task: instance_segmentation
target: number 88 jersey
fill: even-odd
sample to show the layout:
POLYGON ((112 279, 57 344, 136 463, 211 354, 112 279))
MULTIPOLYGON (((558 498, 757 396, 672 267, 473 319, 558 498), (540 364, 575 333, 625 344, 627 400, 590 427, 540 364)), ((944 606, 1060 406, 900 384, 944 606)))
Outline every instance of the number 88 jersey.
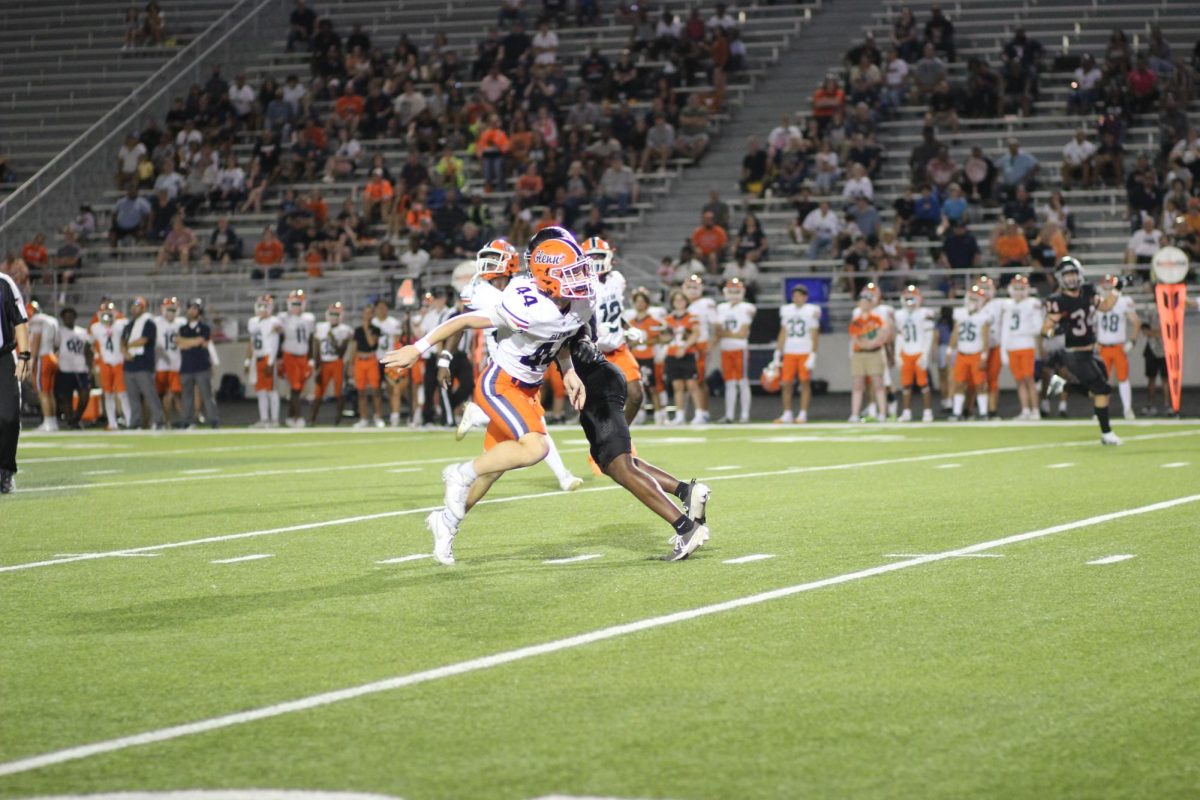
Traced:
POLYGON ((597 277, 595 291, 596 343, 602 353, 611 353, 625 344, 622 320, 626 282, 622 275, 616 271, 611 271, 601 276, 597 277))
POLYGON ((502 293, 500 302, 486 312, 497 329, 498 342, 493 353, 493 361, 510 376, 525 384, 537 385, 542 382, 545 371, 562 345, 592 319, 592 298, 573 299, 565 310, 560 309, 557 303, 542 293, 529 277, 519 276, 512 279, 502 293))
POLYGON ((1065 346, 1070 349, 1092 346, 1096 343, 1095 328, 1095 303, 1096 293, 1094 285, 1086 284, 1081 286, 1078 296, 1073 296, 1062 293, 1054 295, 1047 300, 1046 309, 1049 314, 1061 314, 1057 329, 1065 338, 1065 346))

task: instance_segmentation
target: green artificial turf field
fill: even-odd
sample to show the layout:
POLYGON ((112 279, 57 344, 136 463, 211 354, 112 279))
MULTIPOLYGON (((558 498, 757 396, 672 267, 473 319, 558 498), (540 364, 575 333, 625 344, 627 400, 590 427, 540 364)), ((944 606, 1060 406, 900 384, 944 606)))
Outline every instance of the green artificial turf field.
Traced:
MULTIPOLYGON (((1196 797, 1200 792, 1200 580, 1200 423, 1118 423, 1125 447, 1101 448, 1094 424, 727 427, 635 431, 641 456, 673 472, 711 481, 711 541, 687 562, 663 563, 671 530, 604 477, 564 495, 544 465, 505 478, 463 524, 450 569, 433 563, 422 511, 440 505, 442 466, 477 453, 480 437, 456 444, 448 432, 333 431, 24 437, 17 494, 0 499, 0 797, 175 789, 294 789, 365 792, 405 798, 533 798, 556 795, 687 800, 705 798, 1196 797)), ((588 475, 579 429, 554 430, 569 467, 588 475)))

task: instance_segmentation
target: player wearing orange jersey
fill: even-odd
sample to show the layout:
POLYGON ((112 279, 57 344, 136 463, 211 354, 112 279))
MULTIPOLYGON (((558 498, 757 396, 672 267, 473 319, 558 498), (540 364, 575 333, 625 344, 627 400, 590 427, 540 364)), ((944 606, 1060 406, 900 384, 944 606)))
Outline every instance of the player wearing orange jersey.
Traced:
POLYGON ((672 292, 669 301, 671 311, 664 320, 664 327, 660 335, 660 341, 667 345, 664 373, 666 383, 673 390, 675 403, 675 416, 666 423, 672 425, 683 425, 686 421, 687 398, 690 394, 698 414, 702 398, 698 384, 699 378, 696 362, 697 358, 695 348, 699 340, 701 323, 689 310, 690 305, 687 296, 677 290, 672 292))
MULTIPOLYGON (((640 331, 640 342, 630 344, 630 351, 638 366, 643 387, 652 387, 646 394, 649 399, 648 404, 652 411, 654 420, 658 424, 665 422, 665 414, 659 393, 660 376, 657 368, 655 351, 664 327, 661 309, 652 309, 649 292, 645 287, 639 287, 630 295, 634 308, 624 313, 624 317, 630 328, 640 331)), ((640 424, 646 415, 640 408, 632 424, 640 424)))

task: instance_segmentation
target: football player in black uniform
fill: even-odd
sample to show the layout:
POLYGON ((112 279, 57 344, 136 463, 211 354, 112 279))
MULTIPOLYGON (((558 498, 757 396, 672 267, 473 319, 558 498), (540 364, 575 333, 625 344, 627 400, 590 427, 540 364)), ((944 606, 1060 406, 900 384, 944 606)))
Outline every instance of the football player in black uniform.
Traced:
POLYGON ((1105 295, 1098 294, 1094 285, 1084 282, 1081 263, 1070 255, 1060 260, 1056 274, 1060 290, 1048 299, 1046 306, 1047 315, 1042 332, 1044 337, 1052 337, 1056 332, 1065 336, 1065 348, 1061 353, 1061 365, 1093 399, 1095 413, 1101 429, 1101 444, 1106 445, 1121 445, 1121 440, 1111 431, 1109 415, 1109 400, 1112 389, 1103 363, 1096 353, 1096 310, 1109 311, 1116 303, 1120 295, 1119 289, 1113 289, 1105 295))
POLYGON ((590 445, 591 456, 602 471, 640 500, 644 505, 670 523, 676 532, 671 539, 673 550, 666 560, 675 561, 685 559, 710 537, 706 521, 706 508, 711 492, 708 486, 695 480, 685 483, 666 472, 632 455, 631 436, 625 413, 627 382, 620 368, 608 361, 596 346, 585 328, 571 341, 571 354, 576 373, 584 383, 587 398, 580 412, 580 422, 590 445), (668 498, 670 493, 683 503, 683 512, 668 498))

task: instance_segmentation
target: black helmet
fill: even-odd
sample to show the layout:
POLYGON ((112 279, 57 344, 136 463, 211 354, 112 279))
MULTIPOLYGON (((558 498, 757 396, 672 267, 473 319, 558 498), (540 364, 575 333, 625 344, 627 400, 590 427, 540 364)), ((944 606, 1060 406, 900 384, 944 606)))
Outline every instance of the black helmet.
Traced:
POLYGON ((1056 269, 1056 276, 1060 286, 1063 288, 1073 291, 1079 288, 1083 282, 1083 269, 1081 263, 1075 258, 1071 256, 1066 256, 1059 260, 1056 269), (1075 276, 1073 279, 1067 277, 1073 274, 1075 276))

